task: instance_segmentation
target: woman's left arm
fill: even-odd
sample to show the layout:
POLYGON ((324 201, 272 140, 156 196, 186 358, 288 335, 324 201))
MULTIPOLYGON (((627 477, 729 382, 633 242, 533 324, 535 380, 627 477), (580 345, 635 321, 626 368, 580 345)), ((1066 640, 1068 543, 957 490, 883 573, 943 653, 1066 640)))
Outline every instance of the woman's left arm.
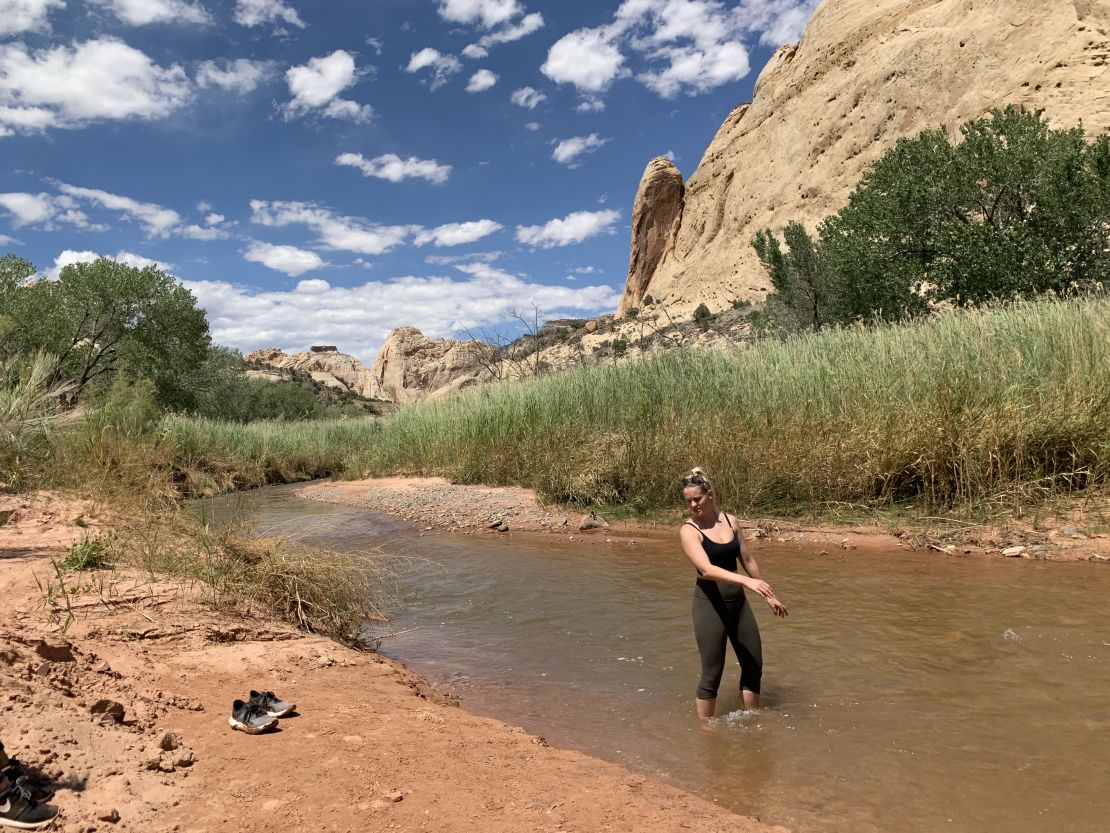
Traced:
MULTIPOLYGON (((729 514, 740 548, 740 561, 745 572, 751 577, 760 581, 764 580, 757 562, 744 543, 737 519, 729 514)), ((776 616, 783 617, 789 614, 786 608, 772 592, 772 596, 765 599, 774 612, 776 616)))

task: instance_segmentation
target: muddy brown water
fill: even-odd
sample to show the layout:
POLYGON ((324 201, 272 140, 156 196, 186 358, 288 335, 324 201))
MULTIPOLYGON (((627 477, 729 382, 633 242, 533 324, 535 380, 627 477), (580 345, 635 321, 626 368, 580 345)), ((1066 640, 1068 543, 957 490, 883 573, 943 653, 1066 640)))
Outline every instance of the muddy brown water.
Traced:
MULTIPOLYGON (((240 508, 263 528, 349 552, 382 547, 400 556, 400 594, 380 649, 460 698, 464 708, 523 727, 557 745, 574 748, 677 784, 733 810, 804 833, 855 831, 1039 832, 1106 833, 1110 819, 1110 566, 1089 563, 1055 564, 893 552, 878 554, 835 551, 829 555, 778 544, 758 550, 760 565, 792 612, 783 622, 756 600, 765 653, 764 710, 740 711, 735 691, 739 671, 731 655, 711 732, 695 726, 692 698, 699 670, 690 621, 693 570, 671 541, 585 546, 554 536, 548 540, 432 533, 370 510, 302 501, 281 486, 249 495, 240 508)), ((228 503, 210 504, 219 514, 228 503)))

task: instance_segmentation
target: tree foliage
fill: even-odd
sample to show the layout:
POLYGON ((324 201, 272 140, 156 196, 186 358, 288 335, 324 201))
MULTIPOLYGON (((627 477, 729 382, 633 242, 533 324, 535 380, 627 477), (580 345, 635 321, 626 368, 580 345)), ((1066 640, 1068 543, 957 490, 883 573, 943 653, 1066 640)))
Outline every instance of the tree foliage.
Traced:
POLYGON ((210 342, 207 320, 191 292, 172 277, 152 267, 139 269, 104 258, 88 263, 74 263, 63 268, 57 280, 33 280, 34 266, 10 255, 0 259, 0 308, 14 323, 8 342, 11 348, 22 353, 40 349, 56 356, 54 379, 72 381, 74 398, 91 384, 110 380, 119 372, 132 379, 147 378, 154 383, 160 405, 175 409, 190 409, 196 406, 195 373, 207 360, 210 342))
POLYGON ((786 252, 768 230, 758 233, 753 244, 774 285, 773 302, 789 310, 800 326, 817 329, 829 322, 898 320, 926 313, 936 303, 966 306, 1047 293, 1065 294, 1098 286, 1110 268, 1110 135, 1088 144, 1081 126, 1066 130, 1052 130, 1040 113, 1010 107, 961 126, 958 143, 942 129, 928 130, 913 138, 902 139, 869 170, 842 210, 820 224, 816 243, 797 222, 786 228, 786 252))
POLYGON ((762 263, 767 270, 774 289, 775 304, 788 319, 793 329, 806 329, 816 332, 831 321, 831 298, 828 276, 820 246, 816 244, 803 226, 796 222, 791 222, 784 231, 785 253, 776 237, 766 230, 757 233, 753 245, 762 263))

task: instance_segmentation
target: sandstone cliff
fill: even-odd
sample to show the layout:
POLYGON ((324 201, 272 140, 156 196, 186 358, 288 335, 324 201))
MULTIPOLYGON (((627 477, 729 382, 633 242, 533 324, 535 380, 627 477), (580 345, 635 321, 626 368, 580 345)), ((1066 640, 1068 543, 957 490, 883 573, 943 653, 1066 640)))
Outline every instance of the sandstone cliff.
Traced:
POLYGON ((492 348, 474 341, 465 341, 427 338, 415 327, 401 327, 392 331, 383 345, 371 369, 373 379, 383 393, 398 404, 407 404, 452 393, 491 378, 488 366, 495 361, 492 348))
POLYGON ((266 348, 255 351, 245 356, 246 361, 276 368, 292 368, 303 371, 322 384, 342 390, 349 390, 367 398, 390 401, 395 401, 386 394, 369 369, 360 360, 331 348, 325 349, 314 348, 310 351, 288 355, 278 348, 266 348))
POLYGON ((677 185, 665 159, 650 161, 635 200, 629 274, 619 313, 641 306, 645 293, 664 303, 671 315, 687 315, 702 301, 713 310, 724 309, 734 299, 760 299, 767 289, 765 274, 749 244, 757 229, 781 230, 792 219, 811 227, 841 208, 864 171, 899 139, 942 124, 950 129, 1008 103, 1043 110, 1054 128, 1082 123, 1090 136, 1110 129, 1110 2, 1106 0, 823 0, 798 44, 779 48, 758 78, 752 102, 730 112, 686 186, 677 185))

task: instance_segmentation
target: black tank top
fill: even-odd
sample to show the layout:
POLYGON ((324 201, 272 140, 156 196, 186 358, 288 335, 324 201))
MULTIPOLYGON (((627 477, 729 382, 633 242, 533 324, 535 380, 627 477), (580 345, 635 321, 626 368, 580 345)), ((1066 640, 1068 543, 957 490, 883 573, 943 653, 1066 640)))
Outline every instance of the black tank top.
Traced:
POLYGON ((733 572, 737 572, 740 549, 739 539, 735 529, 729 520, 727 514, 724 517, 729 527, 733 532, 733 537, 729 542, 719 543, 709 539, 701 529, 691 521, 687 522, 697 530, 702 538, 702 546, 711 564, 733 572))

